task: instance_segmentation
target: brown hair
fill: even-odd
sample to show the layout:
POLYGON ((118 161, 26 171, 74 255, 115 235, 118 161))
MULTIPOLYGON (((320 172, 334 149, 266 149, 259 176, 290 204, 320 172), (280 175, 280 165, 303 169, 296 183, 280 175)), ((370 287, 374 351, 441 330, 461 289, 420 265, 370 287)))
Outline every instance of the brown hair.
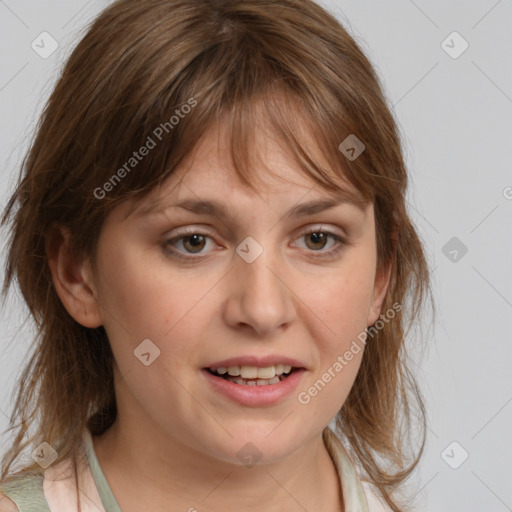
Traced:
MULTIPOLYGON (((75 453, 85 425, 97 436, 110 427, 116 418, 112 354, 104 328, 88 329, 78 323, 66 312, 54 288, 47 260, 48 241, 56 225, 69 227, 73 250, 94 260, 97 239, 107 214, 123 200, 139 200, 164 182, 195 146, 207 129, 222 119, 229 122, 233 163, 243 183, 255 191, 256 173, 251 173, 252 141, 256 112, 261 112, 270 127, 294 154, 301 170, 330 191, 339 188, 340 176, 353 184, 365 200, 374 202, 379 270, 391 265, 391 282, 381 311, 402 303, 410 326, 417 324, 429 288, 429 273, 421 242, 408 215, 405 197, 407 177, 398 130, 383 94, 379 79, 366 56, 336 18, 310 0, 117 0, 98 16, 69 58, 40 119, 33 144, 24 159, 20 179, 4 213, 1 224, 11 223, 4 287, 4 299, 15 277, 38 329, 37 345, 21 376, 9 430, 17 429, 13 447, 3 457, 2 480, 25 446, 48 441, 58 452, 57 462, 75 453), (299 121, 316 131, 315 142, 332 167, 327 170, 305 150, 307 145, 298 128, 299 121), (351 161, 337 147, 351 134, 366 145, 359 157, 351 161), (135 150, 149 143, 150 137, 156 145, 142 160, 130 161, 135 150), (26 436, 30 425, 37 425, 34 435, 26 436)), ((412 373, 405 346, 406 320, 402 313, 377 330, 366 347, 358 376, 335 422, 370 481, 376 485, 394 512, 405 507, 392 494, 416 467, 425 445, 426 417, 423 400, 412 373), (409 432, 415 403, 421 440, 419 453, 407 459, 404 434, 409 432)), ((36 463, 22 467, 16 475, 39 469, 36 463)))

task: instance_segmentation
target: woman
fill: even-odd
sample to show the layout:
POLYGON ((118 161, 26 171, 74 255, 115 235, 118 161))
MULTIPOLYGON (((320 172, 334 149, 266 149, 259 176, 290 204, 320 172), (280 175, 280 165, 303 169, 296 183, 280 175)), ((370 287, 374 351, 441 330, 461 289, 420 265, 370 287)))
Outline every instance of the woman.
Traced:
POLYGON ((407 176, 396 126, 370 62, 336 19, 312 1, 119 0, 97 18, 71 56, 43 114, 37 136, 24 164, 23 178, 5 211, 3 223, 11 222, 5 289, 16 279, 39 328, 38 344, 20 382, 13 418, 19 425, 12 449, 4 457, 1 510, 209 510, 409 510, 399 486, 417 466, 426 437, 423 400, 408 369, 404 333, 407 320, 415 322, 428 287, 428 271, 420 241, 404 207, 407 176), (423 437, 419 452, 408 458, 401 434, 410 419, 411 398, 418 406, 423 437), (9 475, 32 421, 38 428, 29 441, 35 463, 9 475))

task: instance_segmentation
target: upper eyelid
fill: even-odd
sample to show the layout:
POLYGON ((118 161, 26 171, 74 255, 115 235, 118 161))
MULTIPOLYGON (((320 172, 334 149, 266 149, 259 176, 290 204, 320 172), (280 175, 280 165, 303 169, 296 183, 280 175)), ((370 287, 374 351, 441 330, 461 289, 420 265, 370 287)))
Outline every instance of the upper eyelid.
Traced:
MULTIPOLYGON (((348 237, 347 231, 337 227, 337 228, 329 226, 324 223, 321 223, 301 228, 296 236, 303 236, 312 232, 318 231, 322 231, 342 237, 348 237)), ((202 227, 201 228, 187 227, 177 228, 177 230, 182 229, 172 236, 168 235, 165 236, 166 240, 171 240, 178 239, 186 235, 195 234, 206 235, 214 239, 214 237, 209 230, 202 227)), ((241 239, 245 239, 244 235, 241 239)), ((229 234, 232 234, 231 230, 229 234)))

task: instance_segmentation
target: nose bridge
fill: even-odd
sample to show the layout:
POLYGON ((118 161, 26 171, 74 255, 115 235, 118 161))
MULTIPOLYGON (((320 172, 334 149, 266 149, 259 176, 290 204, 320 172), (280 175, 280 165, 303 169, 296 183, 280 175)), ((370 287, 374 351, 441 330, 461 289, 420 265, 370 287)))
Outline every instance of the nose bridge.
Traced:
POLYGON ((258 333, 269 332, 292 320, 293 316, 293 303, 290 290, 286 284, 286 278, 284 272, 284 263, 280 256, 280 252, 271 241, 271 235, 267 232, 265 237, 259 235, 260 242, 250 235, 240 243, 236 249, 237 255, 234 272, 232 278, 234 282, 233 291, 230 295, 230 322, 238 324, 242 323, 251 325, 258 333))

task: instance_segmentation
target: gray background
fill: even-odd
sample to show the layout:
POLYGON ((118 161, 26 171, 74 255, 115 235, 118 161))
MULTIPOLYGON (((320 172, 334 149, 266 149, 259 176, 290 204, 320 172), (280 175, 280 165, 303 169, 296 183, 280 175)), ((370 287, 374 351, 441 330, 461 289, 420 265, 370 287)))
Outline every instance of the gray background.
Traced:
MULTIPOLYGON (((500 512, 512 509, 511 468, 512 382, 510 366, 512 359, 512 64, 512 1, 425 1, 399 0, 392 2, 331 0, 323 2, 358 40, 378 70, 405 141, 406 160, 411 174, 411 185, 408 195, 410 213, 426 245, 433 278, 437 315, 435 324, 426 323, 429 351, 419 361, 418 377, 429 407, 429 432, 425 456, 410 483, 417 493, 419 509, 429 512, 500 512), (465 39, 469 46, 461 55, 465 39)), ((0 203, 5 204, 34 125, 65 58, 83 33, 84 27, 110 1, 69 1, 0 0, 0 164, 0 203), (60 46, 51 56, 42 59, 30 46, 43 31, 48 31, 60 46)), ((14 383, 34 337, 29 324, 23 324, 25 309, 15 293, 0 314, 1 343, 0 360, 0 430, 7 429, 14 383)), ((1 450, 9 444, 9 436, 0 437, 1 450)))

